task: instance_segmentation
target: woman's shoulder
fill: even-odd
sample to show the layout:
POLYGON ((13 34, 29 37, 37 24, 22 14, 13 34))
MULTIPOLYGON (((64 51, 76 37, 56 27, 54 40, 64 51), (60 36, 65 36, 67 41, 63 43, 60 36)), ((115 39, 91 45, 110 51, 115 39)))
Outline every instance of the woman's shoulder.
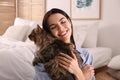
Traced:
POLYGON ((83 60, 83 64, 92 64, 93 62, 93 56, 90 54, 92 53, 90 53, 85 49, 78 46, 76 46, 76 50, 80 53, 80 55, 83 60))
POLYGON ((87 55, 90 53, 85 49, 78 46, 76 46, 76 49, 80 54, 87 55))

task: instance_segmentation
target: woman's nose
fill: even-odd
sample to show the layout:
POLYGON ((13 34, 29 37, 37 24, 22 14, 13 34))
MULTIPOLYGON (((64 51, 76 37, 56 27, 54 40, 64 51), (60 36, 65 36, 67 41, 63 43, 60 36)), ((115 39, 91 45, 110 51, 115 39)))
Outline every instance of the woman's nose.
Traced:
POLYGON ((60 31, 64 31, 64 26, 63 26, 60 24, 58 24, 58 30, 60 31))

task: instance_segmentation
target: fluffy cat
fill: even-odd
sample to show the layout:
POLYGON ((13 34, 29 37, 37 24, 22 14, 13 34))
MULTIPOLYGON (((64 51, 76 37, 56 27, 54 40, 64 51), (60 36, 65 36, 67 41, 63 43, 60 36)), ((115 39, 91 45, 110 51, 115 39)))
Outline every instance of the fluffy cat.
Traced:
POLYGON ((72 53, 74 53, 76 56, 78 60, 78 64, 80 65, 81 63, 81 59, 78 52, 75 50, 75 46, 71 43, 65 43, 62 41, 55 38, 51 35, 49 34, 43 29, 42 29, 38 24, 36 28, 32 30, 31 34, 29 35, 29 39, 33 41, 34 41, 34 42, 39 49, 38 50, 36 53, 36 55, 33 61, 33 63, 34 67, 37 63, 43 63, 46 71, 53 80, 75 80, 73 74, 70 73, 66 70, 60 66, 56 58, 61 52, 66 54, 72 57, 73 57, 72 53))

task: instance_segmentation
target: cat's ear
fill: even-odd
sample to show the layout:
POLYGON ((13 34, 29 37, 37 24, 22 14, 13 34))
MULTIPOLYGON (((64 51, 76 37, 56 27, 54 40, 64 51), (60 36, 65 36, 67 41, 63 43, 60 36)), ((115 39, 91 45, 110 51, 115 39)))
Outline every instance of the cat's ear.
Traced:
POLYGON ((42 29, 38 24, 37 23, 37 28, 42 29))
POLYGON ((37 26, 37 31, 35 32, 39 32, 43 29, 38 25, 37 26))

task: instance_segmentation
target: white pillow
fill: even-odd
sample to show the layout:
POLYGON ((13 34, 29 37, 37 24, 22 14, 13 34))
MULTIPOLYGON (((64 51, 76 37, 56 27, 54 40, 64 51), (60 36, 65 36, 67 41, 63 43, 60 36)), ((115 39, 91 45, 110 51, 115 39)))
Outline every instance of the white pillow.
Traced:
POLYGON ((92 24, 92 25, 90 24, 90 25, 78 25, 74 27, 78 27, 77 29, 74 29, 77 30, 78 29, 78 30, 80 30, 80 31, 85 31, 88 34, 86 35, 85 41, 84 41, 82 46, 83 48, 95 48, 97 46, 97 35, 98 35, 98 23, 92 24), (78 28, 79 28, 79 29, 78 28))
POLYGON ((97 46, 97 41, 98 27, 96 26, 87 26, 83 28, 85 29, 84 30, 87 32, 87 36, 82 46, 84 48, 92 48, 97 46))
POLYGON ((80 28, 78 27, 73 27, 73 33, 76 46, 77 45, 81 47, 82 47, 84 41, 87 35, 87 32, 80 30, 80 28))
POLYGON ((33 27, 37 25, 37 22, 33 21, 27 20, 20 18, 16 17, 18 18, 15 18, 14 24, 15 26, 18 25, 30 25, 28 26, 33 27))
POLYGON ((5 37, 17 40, 22 41, 26 40, 25 39, 26 33, 28 32, 29 28, 29 26, 27 25, 24 25, 20 26, 10 26, 3 35, 3 37, 5 37))
POLYGON ((41 24, 37 22, 24 19, 17 17, 14 22, 14 26, 21 25, 29 25, 29 29, 25 38, 26 40, 27 38, 27 37, 31 32, 37 25, 37 24, 41 25, 41 24))
POLYGON ((120 58, 120 55, 116 55, 118 56, 114 56, 111 60, 108 65, 108 67, 112 68, 110 69, 120 70, 120 60, 119 62, 120 58))

